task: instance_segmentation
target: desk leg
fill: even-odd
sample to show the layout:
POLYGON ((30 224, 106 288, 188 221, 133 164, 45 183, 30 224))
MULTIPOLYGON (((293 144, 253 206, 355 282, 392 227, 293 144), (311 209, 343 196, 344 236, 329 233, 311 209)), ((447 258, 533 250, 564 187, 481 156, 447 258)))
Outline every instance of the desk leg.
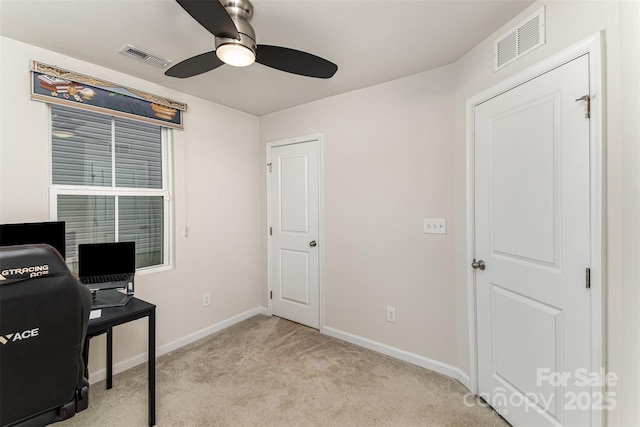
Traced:
POLYGON ((149 403, 149 426, 155 426, 155 347, 155 306, 149 314, 149 325, 148 348, 149 359, 148 360, 148 377, 149 397, 148 395, 149 403))
POLYGON ((107 355, 106 378, 106 389, 112 389, 112 378, 113 348, 113 331, 111 327, 107 331, 106 343, 107 349, 107 355))
POLYGON ((83 349, 82 357, 83 357, 85 371, 84 369, 84 376, 88 381, 89 377, 88 365, 89 349, 89 345, 91 337, 87 336, 85 337, 85 341, 83 349))

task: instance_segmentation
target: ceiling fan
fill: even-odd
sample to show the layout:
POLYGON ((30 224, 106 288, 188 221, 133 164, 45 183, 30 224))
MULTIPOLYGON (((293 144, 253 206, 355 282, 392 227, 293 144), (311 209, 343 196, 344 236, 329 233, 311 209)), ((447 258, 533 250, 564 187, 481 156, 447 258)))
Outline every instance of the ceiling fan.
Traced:
POLYGON ((309 53, 285 47, 257 44, 255 33, 250 23, 253 16, 253 6, 249 0, 176 0, 194 19, 215 36, 215 50, 189 58, 178 63, 167 70, 164 75, 180 78, 192 77, 212 70, 224 64, 240 67, 247 66, 255 62, 283 71, 304 76, 327 79, 333 76, 338 69, 337 65, 327 60, 309 53))

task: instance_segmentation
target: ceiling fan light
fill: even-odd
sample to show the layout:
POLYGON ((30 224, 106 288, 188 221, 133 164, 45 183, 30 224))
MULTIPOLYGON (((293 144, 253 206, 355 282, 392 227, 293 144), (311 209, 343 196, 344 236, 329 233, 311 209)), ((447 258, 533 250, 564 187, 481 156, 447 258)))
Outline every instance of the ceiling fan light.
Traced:
POLYGON ((226 64, 238 67, 244 67, 252 64, 255 60, 255 55, 253 51, 241 44, 229 43, 217 47, 216 52, 217 57, 226 64))

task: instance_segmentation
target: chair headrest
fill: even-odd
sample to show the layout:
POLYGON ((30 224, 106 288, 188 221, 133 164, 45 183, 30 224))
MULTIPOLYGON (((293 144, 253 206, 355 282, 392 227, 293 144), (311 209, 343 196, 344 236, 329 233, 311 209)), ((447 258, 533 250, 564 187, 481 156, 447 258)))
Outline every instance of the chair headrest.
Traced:
POLYGON ((64 260, 54 248, 45 244, 33 244, 31 245, 25 245, 0 247, 0 286, 9 284, 28 279, 32 279, 62 274, 69 272, 68 268, 64 260))

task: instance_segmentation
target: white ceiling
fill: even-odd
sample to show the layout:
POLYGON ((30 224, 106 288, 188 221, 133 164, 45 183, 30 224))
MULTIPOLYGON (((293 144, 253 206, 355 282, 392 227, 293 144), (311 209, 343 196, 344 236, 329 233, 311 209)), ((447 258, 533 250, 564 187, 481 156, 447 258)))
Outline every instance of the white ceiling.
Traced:
POLYGON ((242 69, 226 65, 204 74, 186 79, 177 79, 164 76, 164 70, 117 53, 126 43, 175 63, 192 56, 213 50, 213 36, 188 15, 174 0, 0 0, 0 35, 18 40, 125 73, 255 115, 263 115, 319 99, 414 74, 454 62, 533 2, 526 0, 254 0, 254 17, 252 21, 259 43, 283 46, 306 51, 330 60, 340 66, 335 76, 327 80, 303 77, 271 69, 257 63, 242 69))

